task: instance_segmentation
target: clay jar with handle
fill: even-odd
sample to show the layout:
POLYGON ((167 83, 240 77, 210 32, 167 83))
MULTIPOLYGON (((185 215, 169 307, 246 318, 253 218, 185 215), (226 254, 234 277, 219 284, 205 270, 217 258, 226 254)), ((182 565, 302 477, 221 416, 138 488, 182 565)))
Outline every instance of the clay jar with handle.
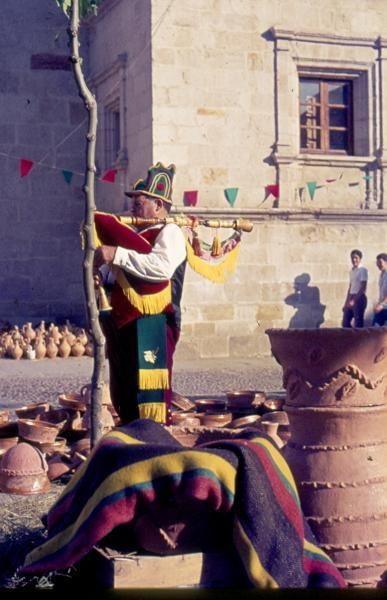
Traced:
POLYGON ((58 354, 58 347, 56 343, 55 342, 53 337, 50 337, 47 343, 46 348, 46 354, 47 358, 55 358, 58 354))
POLYGON ((77 338, 71 348, 71 354, 76 357, 78 357, 83 356, 83 355, 85 352, 85 348, 78 338, 77 338))
POLYGON ((62 358, 67 358, 70 356, 71 350, 71 346, 68 340, 67 336, 64 335, 61 340, 58 350, 59 356, 62 358))
MULTIPOLYGON (((88 406, 91 402, 92 390, 92 384, 86 384, 81 388, 80 392, 82 399, 88 406)), ((102 396, 101 405, 112 405, 111 399, 110 392, 108 384, 104 383, 102 390, 102 396)))

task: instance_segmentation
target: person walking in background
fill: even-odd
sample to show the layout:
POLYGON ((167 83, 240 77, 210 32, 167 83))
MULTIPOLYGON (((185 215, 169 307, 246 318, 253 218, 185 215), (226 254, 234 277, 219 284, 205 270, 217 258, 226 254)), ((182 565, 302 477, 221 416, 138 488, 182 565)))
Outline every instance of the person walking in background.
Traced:
POLYGON ((364 315, 367 304, 366 290, 368 277, 368 272, 366 268, 361 266, 362 252, 357 249, 353 249, 350 254, 352 265, 349 275, 349 285, 347 294, 343 309, 343 314, 342 327, 351 327, 352 319, 354 322, 354 326, 360 328, 364 326, 364 315))
POLYGON ((379 282, 379 298, 377 302, 374 307, 374 313, 373 320, 372 324, 378 326, 383 326, 387 320, 387 253, 379 253, 376 258, 376 264, 380 271, 379 282))

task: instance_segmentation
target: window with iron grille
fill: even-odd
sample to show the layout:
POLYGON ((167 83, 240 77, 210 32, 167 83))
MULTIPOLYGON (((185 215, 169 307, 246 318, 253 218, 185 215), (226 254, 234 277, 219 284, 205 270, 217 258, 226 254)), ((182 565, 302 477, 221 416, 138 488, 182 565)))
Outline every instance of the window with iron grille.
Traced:
POLYGON ((120 126, 120 115, 119 104, 118 101, 116 103, 105 108, 104 123, 105 121, 105 167, 108 168, 114 165, 119 153, 121 145, 120 126))
POLYGON ((325 79, 306 77, 300 77, 300 151, 306 153, 353 154, 353 103, 352 81, 336 79, 325 79))

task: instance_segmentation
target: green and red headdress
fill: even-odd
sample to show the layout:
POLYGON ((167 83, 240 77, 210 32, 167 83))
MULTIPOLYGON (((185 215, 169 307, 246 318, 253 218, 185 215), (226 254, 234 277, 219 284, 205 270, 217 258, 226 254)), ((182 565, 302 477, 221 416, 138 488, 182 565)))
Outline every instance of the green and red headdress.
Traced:
POLYGON ((129 197, 133 196, 144 195, 163 200, 165 202, 172 204, 172 184, 175 171, 175 165, 171 164, 167 167, 158 161, 155 165, 149 167, 147 177, 143 179, 139 179, 134 183, 132 191, 126 192, 124 193, 129 197))

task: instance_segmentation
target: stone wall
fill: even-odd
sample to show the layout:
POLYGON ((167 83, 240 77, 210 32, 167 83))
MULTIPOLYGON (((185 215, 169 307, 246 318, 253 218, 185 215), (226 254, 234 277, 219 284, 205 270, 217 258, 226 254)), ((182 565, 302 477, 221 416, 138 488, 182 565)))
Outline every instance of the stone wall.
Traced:
POLYGON ((74 78, 68 58, 69 54, 66 18, 53 0, 20 3, 12 0, 4 0, 1 4, 0 34, 1 41, 0 112, 1 116, 0 133, 0 319, 18 323, 27 317, 31 320, 65 318, 78 319, 84 312, 82 285, 82 257, 79 235, 79 229, 83 213, 82 176, 87 114, 78 96, 74 78), (20 178, 19 167, 21 157, 35 162, 29 177, 20 178), (74 176, 70 187, 64 179, 61 169, 74 171, 74 176))
MULTIPOLYGON (((104 0, 97 15, 84 24, 81 50, 89 83, 97 98, 99 110, 96 196, 97 208, 116 212, 128 207, 123 192, 137 177, 145 175, 148 164, 158 160, 176 163, 175 210, 204 216, 252 219, 255 225, 253 233, 244 235, 236 273, 223 286, 206 281, 188 268, 182 302, 183 328, 178 353, 183 356, 252 356, 269 353, 266 327, 337 326, 341 323, 341 308, 348 284, 349 252, 360 247, 370 273, 368 319, 377 291, 376 253, 386 250, 384 179, 387 134, 386 55, 387 4, 382 0, 360 0, 354 9, 352 0, 316 2, 307 0, 104 0), (355 152, 353 156, 314 156, 298 153, 298 76, 307 73, 343 75, 353 78, 355 94, 355 152), (112 113, 119 115, 119 145, 115 156, 109 149, 112 113), (194 210, 183 207, 183 191, 198 189, 200 202, 194 210), (119 169, 115 185, 98 181, 105 169, 115 166, 119 169), (235 208, 230 208, 223 195, 226 187, 239 187, 235 208), (265 197, 266 184, 279 184, 280 198, 265 197), (306 182, 318 182, 313 200, 308 193, 306 182)), ((68 53, 65 19, 53 0, 25 4, 23 11, 10 0, 5 0, 0 27, 4 43, 0 97, 1 116, 0 167, 3 183, 0 199, 0 318, 14 320, 84 316, 79 225, 85 208, 82 189, 85 145, 85 114, 71 71, 64 69, 63 56, 68 53), (20 180, 18 158, 30 158, 51 168, 36 164, 30 176, 20 180), (71 169, 76 174, 70 187, 64 181, 60 169, 71 169)), ((213 231, 199 232, 209 242, 213 231)), ((231 233, 222 229, 223 239, 231 233)))
POLYGON ((363 250, 363 264, 369 270, 368 295, 367 324, 371 323, 372 307, 378 296, 378 270, 375 263, 376 255, 387 247, 387 231, 383 223, 384 216, 379 222, 373 219, 356 221, 343 215, 331 221, 329 214, 321 215, 318 221, 312 214, 288 214, 284 211, 282 215, 277 212, 275 216, 262 214, 255 217, 255 227, 253 232, 244 234, 237 269, 224 286, 207 281, 189 269, 183 296, 183 326, 178 355, 186 359, 193 357, 259 356, 271 353, 265 330, 272 327, 337 327, 341 325, 343 303, 348 289, 349 273, 351 266, 349 254, 354 247, 363 250))

